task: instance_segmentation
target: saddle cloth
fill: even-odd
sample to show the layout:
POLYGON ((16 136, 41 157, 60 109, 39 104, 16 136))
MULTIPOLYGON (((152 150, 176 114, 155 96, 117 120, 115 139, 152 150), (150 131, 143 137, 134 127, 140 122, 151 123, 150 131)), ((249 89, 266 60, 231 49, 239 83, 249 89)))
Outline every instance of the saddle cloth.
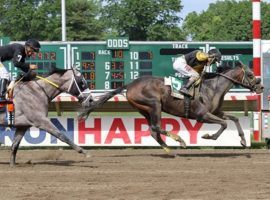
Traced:
MULTIPOLYGON (((180 99, 184 99, 184 95, 179 92, 181 88, 185 83, 188 79, 186 78, 179 78, 172 76, 168 76, 170 77, 164 77, 164 85, 167 85, 171 87, 171 95, 176 98, 180 99)), ((201 77, 199 80, 195 82, 189 90, 189 94, 190 93, 193 98, 194 96, 195 90, 195 87, 199 85, 201 81, 201 77)))

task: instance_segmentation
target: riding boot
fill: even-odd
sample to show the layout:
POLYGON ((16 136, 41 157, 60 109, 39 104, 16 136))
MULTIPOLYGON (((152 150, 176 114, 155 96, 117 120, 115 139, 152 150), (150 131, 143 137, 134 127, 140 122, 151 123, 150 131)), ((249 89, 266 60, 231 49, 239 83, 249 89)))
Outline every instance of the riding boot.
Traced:
POLYGON ((191 97, 190 93, 189 95, 189 90, 191 86, 195 83, 197 79, 193 78, 190 78, 186 84, 181 88, 179 92, 189 97, 191 97))
POLYGON ((9 81, 6 79, 2 79, 4 78, 0 79, 0 100, 1 102, 6 101, 5 95, 7 90, 7 86, 9 81))

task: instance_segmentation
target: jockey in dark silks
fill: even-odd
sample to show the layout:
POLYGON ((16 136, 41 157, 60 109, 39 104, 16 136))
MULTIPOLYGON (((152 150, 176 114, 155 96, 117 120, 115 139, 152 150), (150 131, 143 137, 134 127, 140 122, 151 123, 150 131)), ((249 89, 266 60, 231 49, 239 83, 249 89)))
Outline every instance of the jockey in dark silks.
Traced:
MULTIPOLYGON (((0 47, 0 101, 5 101, 5 96, 7 89, 7 84, 9 84, 11 80, 11 79, 10 75, 8 71, 2 63, 2 62, 12 60, 13 63, 15 67, 19 68, 28 76, 35 76, 35 73, 34 73, 29 70, 37 69, 37 65, 26 63, 25 62, 26 57, 30 57, 31 56, 35 53, 39 52, 40 46, 41 48, 39 41, 34 39, 30 39, 25 42, 25 45, 20 44, 16 43, 0 47)), ((12 84, 11 83, 9 87, 13 87, 11 85, 14 84, 14 81, 12 81, 12 84)))
POLYGON ((204 69, 205 66, 210 66, 210 65, 221 61, 221 53, 216 49, 212 49, 207 52, 209 53, 205 53, 199 50, 195 50, 189 53, 179 57, 175 60, 173 64, 173 68, 180 73, 180 74, 189 78, 188 82, 181 88, 180 92, 185 95, 190 96, 189 92, 188 91, 189 89, 199 78, 204 69))

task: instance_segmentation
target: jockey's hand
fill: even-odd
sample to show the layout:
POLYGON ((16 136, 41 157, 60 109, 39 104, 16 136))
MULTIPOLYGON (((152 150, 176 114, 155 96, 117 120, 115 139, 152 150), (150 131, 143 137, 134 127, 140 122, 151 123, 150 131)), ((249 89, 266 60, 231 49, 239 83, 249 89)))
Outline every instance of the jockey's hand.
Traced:
POLYGON ((33 64, 30 64, 29 66, 31 70, 34 70, 38 68, 37 65, 33 64))

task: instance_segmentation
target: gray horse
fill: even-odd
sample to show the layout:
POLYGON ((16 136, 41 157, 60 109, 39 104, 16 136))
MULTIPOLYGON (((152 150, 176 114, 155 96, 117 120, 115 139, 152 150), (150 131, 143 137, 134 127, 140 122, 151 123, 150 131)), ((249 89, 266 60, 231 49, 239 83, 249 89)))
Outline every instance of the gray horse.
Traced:
MULTIPOLYGON (((47 116, 48 114, 48 107, 51 100, 61 93, 65 92, 77 97, 81 103, 82 102, 89 98, 82 93, 88 88, 86 82, 84 78, 80 72, 74 69, 65 70, 59 69, 54 69, 49 76, 45 79, 34 80, 25 82, 18 82, 14 88, 14 95, 15 119, 14 126, 16 130, 14 138, 12 145, 11 150, 10 166, 14 166, 16 161, 16 154, 20 143, 26 131, 32 126, 44 130, 69 145, 79 153, 87 154, 85 150, 78 146, 65 135, 65 133, 57 129, 50 120, 47 116)), ((5 113, 0 113, 0 124, 6 127, 5 113)))

